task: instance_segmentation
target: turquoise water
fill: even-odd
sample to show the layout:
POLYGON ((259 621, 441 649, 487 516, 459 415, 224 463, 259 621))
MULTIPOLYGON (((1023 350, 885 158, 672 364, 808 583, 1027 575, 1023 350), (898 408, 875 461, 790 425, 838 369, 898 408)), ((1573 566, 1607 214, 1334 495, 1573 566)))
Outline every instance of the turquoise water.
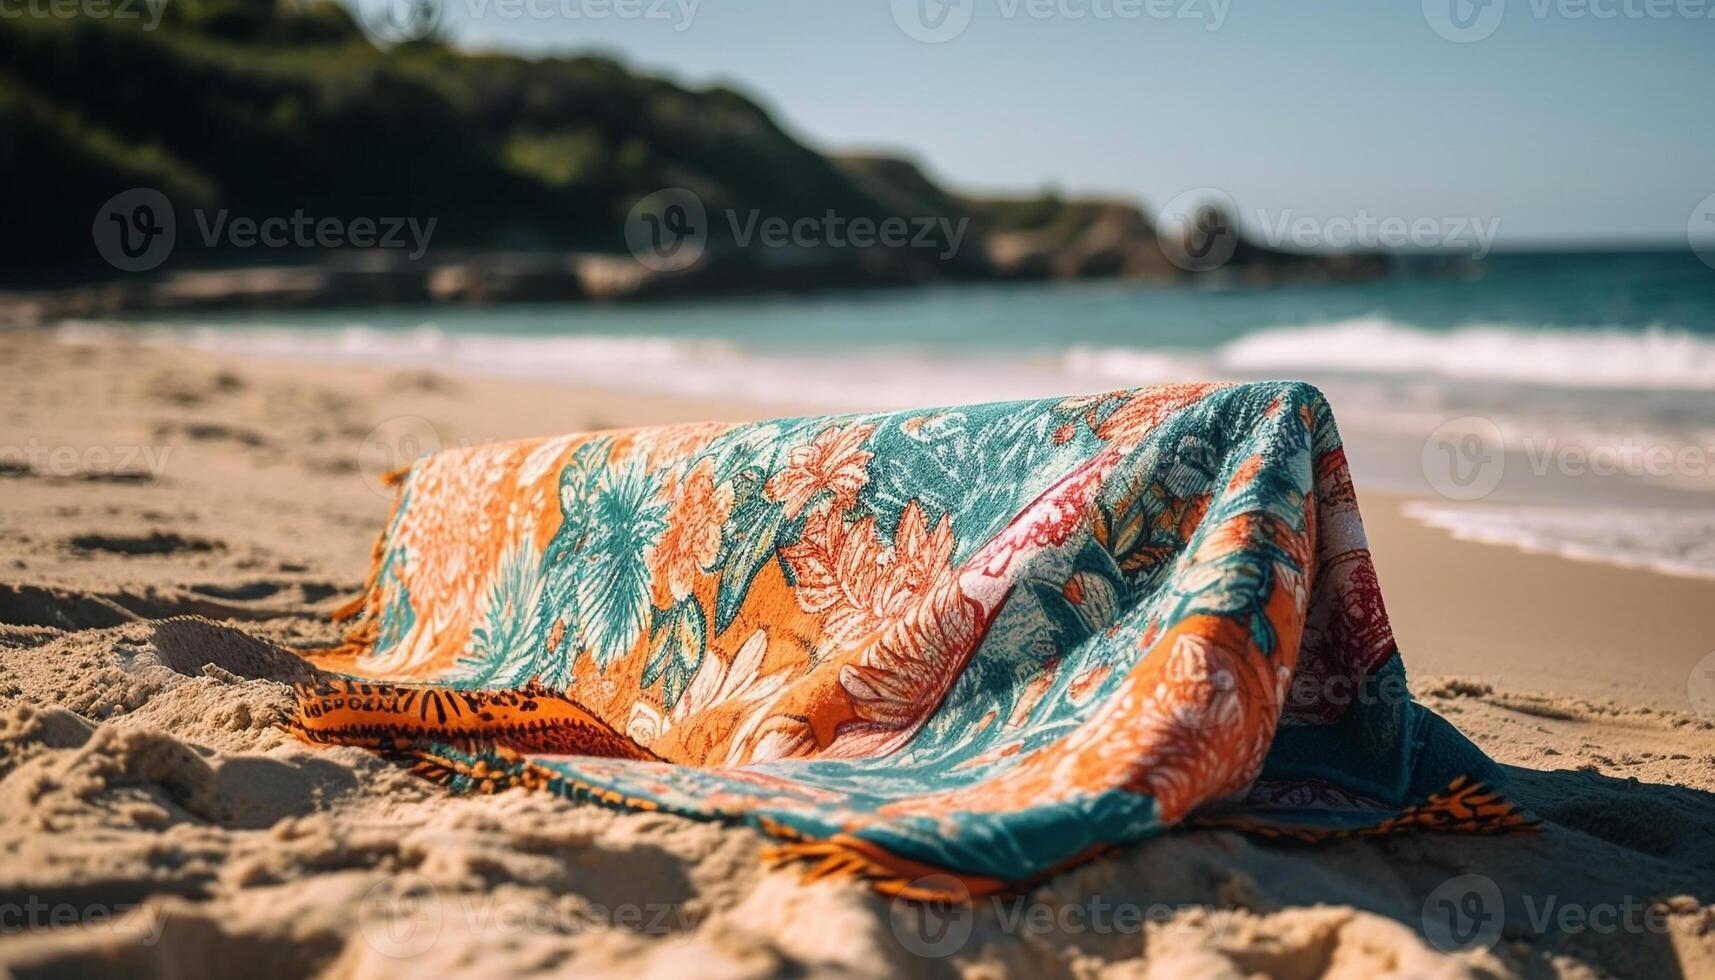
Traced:
POLYGON ((164 321, 68 325, 68 340, 127 337, 238 353, 460 371, 760 403, 785 412, 895 408, 1074 393, 1193 379, 1303 379, 1323 387, 1335 407, 1359 484, 1429 501, 1423 520, 1484 540, 1685 574, 1715 573, 1715 271, 1689 251, 1596 254, 1499 254, 1459 277, 1402 274, 1376 282, 1265 287, 1212 283, 1189 289, 1125 283, 994 284, 650 303, 408 307, 187 316, 164 321), (1476 495, 1446 467, 1473 468, 1496 478, 1476 495))
POLYGON ((266 324, 325 329, 361 324, 383 332, 434 326, 447 332, 540 336, 589 335, 721 339, 760 349, 901 346, 979 354, 1009 351, 1039 351, 1081 345, 1191 351, 1206 350, 1262 330, 1369 320, 1431 331, 1490 325, 1519 330, 1666 330, 1715 339, 1715 272, 1688 250, 1668 252, 1498 254, 1461 275, 1413 276, 1411 260, 1401 260, 1402 273, 1379 281, 1350 284, 1176 288, 1113 282, 953 285, 911 290, 844 291, 812 295, 625 304, 515 305, 483 308, 429 307, 376 310, 200 317, 186 322, 241 326, 266 324))

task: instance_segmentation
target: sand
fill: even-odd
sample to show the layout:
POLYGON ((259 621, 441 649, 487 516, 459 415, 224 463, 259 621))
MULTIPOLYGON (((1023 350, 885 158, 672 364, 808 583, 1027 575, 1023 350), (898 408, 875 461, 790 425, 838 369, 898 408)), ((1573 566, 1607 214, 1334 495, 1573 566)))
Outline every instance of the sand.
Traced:
POLYGON ((765 869, 756 833, 658 815, 622 814, 517 790, 486 798, 456 798, 361 750, 308 748, 282 733, 293 647, 332 640, 327 611, 358 589, 388 500, 376 481, 392 450, 686 418, 760 418, 773 410, 589 389, 113 346, 72 347, 37 333, 0 333, 0 628, 0 971, 18 975, 385 976, 408 970, 437 974, 1062 976, 1715 976, 1715 722, 1715 675, 1693 674, 1715 637, 1715 586, 1456 541, 1404 518, 1400 500, 1365 493, 1363 507, 1415 693, 1513 770, 1515 794, 1546 821, 1540 835, 1496 839, 1419 835, 1308 846, 1203 830, 1175 832, 1060 876, 1027 896, 962 912, 895 905, 845 881, 802 885, 792 871, 765 869), (1435 910, 1475 910, 1476 938, 1461 944, 1435 910))

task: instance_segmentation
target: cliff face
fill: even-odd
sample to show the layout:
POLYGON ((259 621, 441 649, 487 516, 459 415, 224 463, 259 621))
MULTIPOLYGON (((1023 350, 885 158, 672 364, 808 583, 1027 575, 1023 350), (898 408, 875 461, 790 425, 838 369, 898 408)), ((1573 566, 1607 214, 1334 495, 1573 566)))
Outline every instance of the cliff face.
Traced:
MULTIPOLYGON (((481 302, 925 282, 953 278, 1075 278, 1117 275, 1170 281, 1191 274, 1165 257, 1150 221, 1135 205, 1115 201, 968 197, 945 189, 907 160, 881 155, 827 156, 799 143, 751 99, 725 88, 689 89, 598 57, 530 60, 495 54, 463 54, 430 40, 379 49, 329 0, 281 6, 270 0, 172 0, 157 31, 116 20, 25 18, 0 30, 0 184, 11 188, 9 221, 0 224, 0 283, 15 289, 119 280, 38 301, 88 312, 117 308, 364 302, 399 297, 481 302), (92 244, 91 221, 115 195, 139 186, 161 191, 178 220, 171 260, 146 274, 120 276, 92 244), (296 217, 340 224, 403 216, 436 223, 422 253, 247 243, 217 230, 222 222, 296 217), (636 201, 667 186, 689 189, 707 210, 703 255, 683 268, 661 271, 627 265, 626 218, 636 201), (842 222, 901 223, 925 239, 914 247, 884 247, 823 232, 816 242, 767 240, 754 234, 756 221, 817 222, 828 214, 842 222), (290 277, 257 273, 282 266, 301 270, 290 277)), ((1330 275, 1340 261, 1267 252, 1241 243, 1228 266, 1276 275, 1330 275)))
POLYGON ((1030 200, 986 200, 972 202, 991 218, 991 231, 985 238, 986 251, 997 275, 1012 278, 1090 278, 1119 276, 1159 280, 1175 279, 1179 270, 1169 262, 1159 248, 1153 224, 1136 205, 1117 201, 1040 199, 1030 200))
POLYGON ((1172 283, 1203 275, 1222 275, 1247 281, 1357 279, 1385 275, 1389 263, 1380 255, 1312 255, 1269 248, 1245 238, 1233 216, 1214 212, 1198 218, 1192 238, 1211 228, 1223 250, 1206 262, 1197 261, 1198 252, 1209 243, 1167 239, 1137 203, 1101 198, 1064 198, 1049 193, 1031 197, 960 196, 944 190, 907 159, 867 154, 835 156, 837 164, 873 196, 904 212, 969 218, 972 227, 968 239, 979 244, 981 275, 1010 279, 1125 278, 1172 283))

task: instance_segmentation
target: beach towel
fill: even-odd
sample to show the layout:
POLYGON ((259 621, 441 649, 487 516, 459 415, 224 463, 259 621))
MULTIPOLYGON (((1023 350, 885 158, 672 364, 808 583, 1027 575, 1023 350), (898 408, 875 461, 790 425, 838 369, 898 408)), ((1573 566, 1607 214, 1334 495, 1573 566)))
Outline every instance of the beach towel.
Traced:
POLYGON ((1303 383, 1173 385, 1072 397, 890 413, 635 428, 452 449, 426 456, 395 477, 398 497, 343 647, 308 654, 319 676, 300 687, 296 731, 311 742, 357 744, 400 757, 445 785, 480 792, 521 785, 615 807, 747 823, 780 840, 770 855, 817 875, 861 876, 885 893, 921 897, 1012 890, 1108 850, 1186 823, 1306 839, 1419 828, 1492 833, 1528 827, 1532 819, 1505 797, 1496 765, 1408 693, 1335 423, 1321 392, 1303 383))

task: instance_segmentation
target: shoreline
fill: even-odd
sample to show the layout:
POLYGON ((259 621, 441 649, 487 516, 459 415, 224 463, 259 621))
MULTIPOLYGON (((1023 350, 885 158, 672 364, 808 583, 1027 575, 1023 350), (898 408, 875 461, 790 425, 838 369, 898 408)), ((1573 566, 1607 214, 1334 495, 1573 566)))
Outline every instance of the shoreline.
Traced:
POLYGON ((1127 229, 1114 240, 1045 243, 1028 233, 997 233, 976 243, 974 259, 948 253, 931 260, 887 248, 780 246, 748 250, 741 244, 701 249, 692 263, 670 268, 633 254, 592 251, 457 250, 402 257, 380 250, 357 250, 315 262, 248 265, 215 264, 35 289, 0 286, 0 325, 41 325, 65 318, 279 309, 372 308, 403 304, 491 306, 532 302, 620 302, 807 294, 850 288, 907 289, 962 283, 1130 282, 1161 285, 1366 282, 1404 274, 1422 278, 1468 275, 1482 260, 1375 250, 1311 252, 1268 247, 1240 239, 1239 257, 1227 268, 1197 270, 1171 262, 1142 214, 1130 205, 1092 202, 1097 211, 1118 213, 1127 229))

